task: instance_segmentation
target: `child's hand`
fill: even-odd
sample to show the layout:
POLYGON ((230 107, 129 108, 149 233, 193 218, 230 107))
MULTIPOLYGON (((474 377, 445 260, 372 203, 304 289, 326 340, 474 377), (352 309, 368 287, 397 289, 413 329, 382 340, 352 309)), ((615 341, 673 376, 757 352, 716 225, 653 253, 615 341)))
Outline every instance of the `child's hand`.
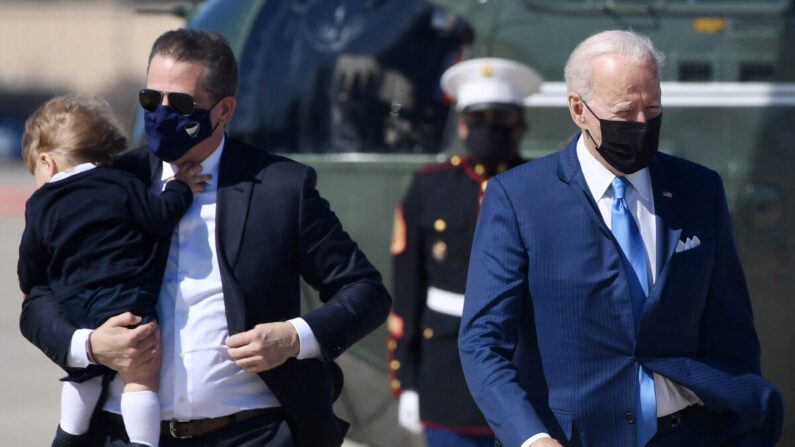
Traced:
POLYGON ((211 179, 212 175, 209 174, 199 175, 202 169, 201 165, 195 164, 187 164, 178 167, 178 172, 175 174, 174 179, 179 180, 189 185, 193 193, 205 192, 206 187, 205 182, 211 179))

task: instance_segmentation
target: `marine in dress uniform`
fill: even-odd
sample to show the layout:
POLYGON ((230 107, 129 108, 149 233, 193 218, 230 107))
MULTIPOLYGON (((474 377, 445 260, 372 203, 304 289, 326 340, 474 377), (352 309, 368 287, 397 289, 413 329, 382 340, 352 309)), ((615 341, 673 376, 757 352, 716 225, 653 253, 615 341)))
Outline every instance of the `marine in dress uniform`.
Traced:
POLYGON ((416 434, 424 430, 428 446, 492 446, 494 441, 492 432, 470 395, 461 368, 457 345, 470 251, 482 197, 490 177, 525 162, 518 153, 520 140, 528 127, 523 118, 524 98, 540 89, 541 78, 533 69, 514 61, 492 58, 465 60, 453 66, 442 76, 442 88, 455 102, 459 112, 458 133, 467 147, 467 156, 455 155, 445 162, 429 166, 416 173, 404 199, 396 208, 391 248, 394 259, 394 307, 388 321, 388 342, 390 385, 393 396, 400 397, 399 423, 416 434))

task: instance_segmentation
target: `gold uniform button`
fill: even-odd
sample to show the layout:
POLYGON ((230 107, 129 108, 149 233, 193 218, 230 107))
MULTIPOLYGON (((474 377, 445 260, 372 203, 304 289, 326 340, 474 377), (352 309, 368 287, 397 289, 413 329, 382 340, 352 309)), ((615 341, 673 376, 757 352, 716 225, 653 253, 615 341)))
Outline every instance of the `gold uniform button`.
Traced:
POLYGON ((397 390, 401 388, 401 383, 399 380, 395 379, 393 379, 390 384, 390 385, 393 390, 397 390))
POLYGON ((482 191, 485 191, 487 187, 488 181, 489 180, 484 180, 483 182, 482 180, 481 187, 482 191))
POLYGON ((425 339, 430 339, 433 337, 434 333, 432 328, 425 328, 423 332, 423 335, 425 339))
POLYGON ((389 340, 387 345, 388 349, 393 350, 395 350, 397 347, 397 342, 394 340, 389 340))
POLYGON ((396 370, 400 368, 400 362, 397 360, 392 360, 390 363, 390 368, 394 370, 396 370))
POLYGON ((453 166, 459 166, 461 163, 461 158, 457 155, 455 155, 451 157, 450 162, 453 166))
POLYGON ((477 164, 474 169, 477 175, 483 175, 485 172, 485 167, 481 164, 477 164))
POLYGON ((437 262, 441 263, 445 261, 447 256, 448 251, 446 243, 442 241, 436 241, 431 248, 432 256, 437 262))
POLYGON ((441 219, 436 219, 434 223, 434 227, 437 232, 443 232, 446 228, 446 224, 445 220, 441 219))

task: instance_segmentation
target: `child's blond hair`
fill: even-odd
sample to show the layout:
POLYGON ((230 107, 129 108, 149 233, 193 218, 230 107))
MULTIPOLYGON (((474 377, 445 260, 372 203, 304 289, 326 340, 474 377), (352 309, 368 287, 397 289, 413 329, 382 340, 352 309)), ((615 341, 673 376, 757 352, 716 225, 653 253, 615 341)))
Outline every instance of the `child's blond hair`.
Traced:
POLYGON ((127 140, 121 127, 114 117, 110 107, 106 101, 97 98, 74 95, 65 95, 52 98, 40 107, 27 119, 22 140, 22 156, 31 172, 35 170, 37 154, 48 152, 56 153, 74 164, 86 163, 107 164, 114 157, 126 149, 127 140))

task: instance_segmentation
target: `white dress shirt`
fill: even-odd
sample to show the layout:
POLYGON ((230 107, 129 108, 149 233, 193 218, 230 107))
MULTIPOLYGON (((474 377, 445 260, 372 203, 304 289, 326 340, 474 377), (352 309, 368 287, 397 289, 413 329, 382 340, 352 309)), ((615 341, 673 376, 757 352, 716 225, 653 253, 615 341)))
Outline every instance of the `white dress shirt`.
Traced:
MULTIPOLYGON (((657 268, 657 237, 658 233, 650 175, 647 167, 625 177, 631 185, 625 191, 625 201, 640 231, 646 253, 650 291, 656 280, 657 268)), ((584 177, 606 225, 612 230, 612 212, 613 198, 611 184, 616 177, 597 160, 593 156, 585 146, 582 136, 577 143, 577 155, 584 177)), ((676 384, 657 373, 653 373, 658 417, 669 415, 701 401, 691 390, 676 384)))
MULTIPOLYGON (((650 291, 656 280, 657 268, 657 224, 654 212, 654 203, 650 176, 648 167, 634 173, 624 176, 632 186, 626 188, 625 201, 641 233, 646 254, 650 291)), ((577 157, 587 185, 599 209, 601 215, 608 228, 612 228, 612 213, 613 197, 611 184, 616 176, 600 163, 587 149, 581 135, 576 145, 577 157)), ((658 417, 672 414, 693 404, 701 403, 700 399, 690 390, 673 382, 657 373, 653 373, 658 417)), ((521 447, 527 447, 539 439, 549 437, 547 433, 540 433, 525 441, 521 447)))
MULTIPOLYGON (((193 203, 184 215, 172 237, 162 285, 158 299, 157 310, 163 345, 159 396, 161 408, 161 418, 185 420, 218 417, 249 409, 279 406, 279 402, 258 375, 247 373, 238 367, 229 355, 225 342, 228 332, 222 286, 215 241, 217 182, 225 138, 216 150, 201 163, 203 174, 211 174, 212 178, 207 183, 205 192, 195 194, 193 203)), ((300 343, 299 359, 320 356, 319 345, 307 323, 301 317, 289 321, 298 331, 300 343)), ((85 352, 85 338, 90 331, 78 330, 73 337, 69 365, 83 366, 88 364, 85 352)), ((117 376, 111 384, 104 410, 120 414, 120 399, 124 384, 117 376)), ((174 174, 174 166, 163 162, 161 181, 152 186, 158 194, 174 174)))

